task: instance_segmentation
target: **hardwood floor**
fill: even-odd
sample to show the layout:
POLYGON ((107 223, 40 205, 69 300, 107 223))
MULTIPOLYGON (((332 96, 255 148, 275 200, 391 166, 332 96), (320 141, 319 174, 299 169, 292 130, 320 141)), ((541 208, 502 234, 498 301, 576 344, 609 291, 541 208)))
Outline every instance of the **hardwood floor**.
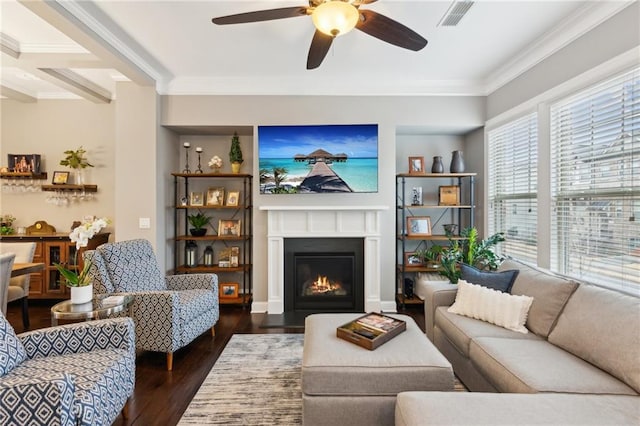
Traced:
MULTIPOLYGON (((134 394, 130 401, 129 416, 126 420, 119 416, 114 425, 173 425, 177 424, 188 405, 233 334, 301 333, 304 329, 294 328, 260 328, 265 314, 253 314, 239 307, 222 306, 220 318, 215 327, 216 331, 215 339, 208 333, 204 333, 187 346, 174 354, 173 372, 166 372, 166 357, 164 353, 144 352, 138 354, 136 365, 136 385, 134 394)), ((50 307, 57 302, 39 301, 30 301, 29 312, 32 330, 50 326, 50 307)), ((7 318, 18 334, 24 331, 21 318, 20 304, 9 304, 7 318)), ((422 306, 408 306, 406 311, 402 312, 413 317, 417 324, 424 330, 424 318, 422 306)))

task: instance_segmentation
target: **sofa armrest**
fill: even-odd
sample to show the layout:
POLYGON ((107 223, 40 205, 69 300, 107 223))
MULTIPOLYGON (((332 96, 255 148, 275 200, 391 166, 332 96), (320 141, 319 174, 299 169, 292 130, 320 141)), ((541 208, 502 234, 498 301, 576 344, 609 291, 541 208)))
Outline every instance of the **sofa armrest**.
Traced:
POLYGON ((77 323, 41 329, 23 333, 18 336, 24 346, 29 359, 40 357, 56 356, 73 353, 88 352, 98 349, 121 349, 135 352, 135 337, 133 321, 129 318, 115 318, 77 323))
POLYGON ((0 401, 8 402, 0 404, 0 425, 53 424, 68 426, 76 425, 76 419, 73 410, 75 383, 72 375, 64 373, 52 375, 48 377, 32 377, 23 379, 13 376, 0 378, 0 401), (37 400, 37 410, 33 404, 37 400))
POLYGON ((166 277, 166 285, 168 290, 190 290, 199 289, 212 290, 216 292, 216 297, 217 299, 218 283, 218 278, 216 274, 182 274, 178 275, 170 275, 166 277))
POLYGON ((433 342, 434 336, 434 321, 436 308, 440 306, 451 306, 455 300, 458 288, 457 285, 448 283, 436 283, 429 283, 424 285, 425 295, 424 305, 425 315, 425 331, 428 338, 433 342))

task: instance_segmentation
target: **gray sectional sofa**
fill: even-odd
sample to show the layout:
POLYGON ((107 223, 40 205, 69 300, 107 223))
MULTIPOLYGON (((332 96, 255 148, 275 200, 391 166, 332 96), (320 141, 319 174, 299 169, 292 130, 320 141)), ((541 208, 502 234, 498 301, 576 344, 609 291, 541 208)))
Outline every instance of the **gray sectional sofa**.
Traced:
POLYGON ((486 322, 448 312, 447 308, 455 301, 457 287, 450 284, 435 283, 428 286, 425 302, 425 326, 427 335, 452 364, 455 372, 470 390, 484 393, 440 393, 418 392, 399 394, 396 406, 396 425, 463 424, 640 424, 640 298, 564 279, 512 260, 506 260, 500 270, 519 269, 519 273, 511 290, 511 294, 531 296, 533 300, 526 322, 527 334, 511 331, 486 322))

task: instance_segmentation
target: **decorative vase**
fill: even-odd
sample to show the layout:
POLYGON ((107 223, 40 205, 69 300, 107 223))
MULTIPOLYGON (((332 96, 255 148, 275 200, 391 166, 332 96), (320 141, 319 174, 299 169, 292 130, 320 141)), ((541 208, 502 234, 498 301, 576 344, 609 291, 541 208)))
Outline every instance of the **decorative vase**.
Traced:
POLYGON ((232 164, 231 162, 232 172, 232 173, 237 174, 240 172, 241 163, 237 162, 233 162, 232 164))
POLYGON ((210 167, 212 168, 212 172, 215 173, 220 173, 220 171, 221 167, 214 166, 210 167))
POLYGON ((71 303, 74 304, 82 304, 87 303, 91 301, 93 297, 93 284, 77 287, 70 287, 71 303))
POLYGON ((442 161, 442 157, 440 156, 434 156, 433 159, 433 164, 431 170, 432 173, 444 173, 444 167, 442 161))
POLYGON ((84 185, 84 173, 83 169, 79 168, 78 169, 74 169, 74 184, 77 185, 84 185))
POLYGON ((462 151, 457 150, 452 152, 452 158, 450 166, 450 172, 453 173, 463 173, 465 169, 464 160, 463 161, 462 151))

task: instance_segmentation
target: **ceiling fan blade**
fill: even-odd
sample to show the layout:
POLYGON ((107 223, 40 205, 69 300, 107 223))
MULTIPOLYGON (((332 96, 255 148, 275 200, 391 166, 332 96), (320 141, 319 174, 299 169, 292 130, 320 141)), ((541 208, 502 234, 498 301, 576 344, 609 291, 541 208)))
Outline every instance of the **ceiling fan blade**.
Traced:
POLYGON ((215 24, 221 25, 234 24, 256 22, 303 16, 307 16, 307 7, 301 7, 290 7, 273 9, 249 12, 214 18, 211 20, 215 24))
POLYGON ((419 51, 426 46, 427 40, 411 29, 385 16, 370 10, 359 10, 360 14, 360 18, 356 26, 356 28, 371 36, 375 37, 381 40, 399 47, 415 51, 419 51))
POLYGON ((318 30, 316 30, 312 40, 308 55, 307 65, 307 69, 314 69, 320 66, 331 46, 332 42, 334 38, 321 32, 318 30))

